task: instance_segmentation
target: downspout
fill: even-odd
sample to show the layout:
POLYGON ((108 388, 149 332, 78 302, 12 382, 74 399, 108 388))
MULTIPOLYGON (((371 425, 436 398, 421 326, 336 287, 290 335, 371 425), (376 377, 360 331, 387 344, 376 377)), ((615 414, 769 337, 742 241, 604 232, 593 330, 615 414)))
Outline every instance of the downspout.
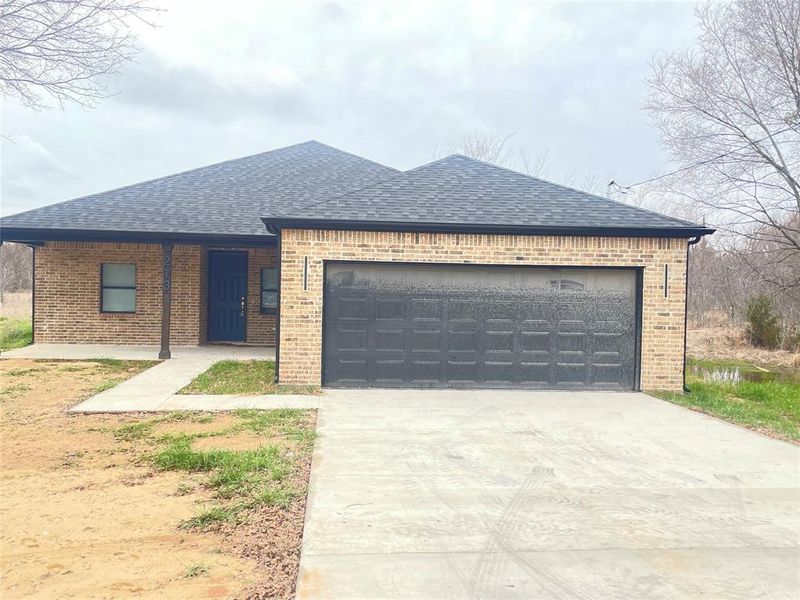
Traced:
POLYGON ((691 392, 686 382, 687 380, 686 374, 687 366, 687 351, 688 329, 688 310, 689 288, 689 254, 690 246, 697 244, 700 240, 702 236, 697 236, 688 240, 686 252, 685 288, 684 334, 683 361, 683 389, 684 393, 691 392))

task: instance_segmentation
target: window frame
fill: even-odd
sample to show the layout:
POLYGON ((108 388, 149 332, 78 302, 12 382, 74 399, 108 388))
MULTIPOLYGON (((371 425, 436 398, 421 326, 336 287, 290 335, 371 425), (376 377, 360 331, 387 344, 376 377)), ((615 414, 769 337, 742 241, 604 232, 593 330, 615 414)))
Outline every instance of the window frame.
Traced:
POLYGON ((138 280, 137 266, 135 262, 104 262, 100 264, 100 313, 103 314, 135 314, 137 307, 137 278, 138 280), (134 294, 133 310, 128 311, 116 310, 107 310, 104 305, 104 289, 118 289, 133 290, 134 294), (134 270, 134 279, 133 286, 122 286, 104 285, 104 265, 117 265, 132 266, 134 270))
POLYGON ((260 277, 259 296, 259 301, 260 313, 273 315, 278 313, 277 298, 275 307, 264 307, 263 302, 263 294, 265 291, 278 293, 279 289, 278 272, 278 268, 275 266, 265 266, 260 268, 259 273, 260 277), (275 273, 275 279, 276 283, 274 288, 264 288, 264 271, 271 268, 275 273))

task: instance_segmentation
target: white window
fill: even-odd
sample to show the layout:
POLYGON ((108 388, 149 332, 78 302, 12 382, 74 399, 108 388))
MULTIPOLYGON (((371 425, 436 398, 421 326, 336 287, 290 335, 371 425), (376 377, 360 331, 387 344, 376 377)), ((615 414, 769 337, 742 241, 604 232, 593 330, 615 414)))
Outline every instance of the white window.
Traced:
POLYGON ((101 312, 108 313, 133 313, 136 309, 136 269, 134 264, 103 263, 101 267, 101 312))
POLYGON ((265 314, 275 314, 277 311, 278 283, 277 268, 273 267, 266 267, 261 269, 261 312, 265 314))

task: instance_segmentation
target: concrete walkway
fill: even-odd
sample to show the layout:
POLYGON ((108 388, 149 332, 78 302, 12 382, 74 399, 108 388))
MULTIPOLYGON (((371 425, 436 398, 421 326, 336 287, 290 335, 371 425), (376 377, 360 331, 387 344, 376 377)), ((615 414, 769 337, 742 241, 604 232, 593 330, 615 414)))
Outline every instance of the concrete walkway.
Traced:
MULTIPOLYGON (((70 360, 79 360, 103 358, 126 360, 157 360, 160 347, 153 345, 113 345, 91 344, 33 344, 28 346, 0 353, 0 358, 16 358, 70 360)), ((205 358, 216 360, 235 359, 239 360, 262 359, 275 360, 275 348, 259 346, 210 344, 201 346, 172 346, 171 351, 173 359, 180 358, 198 359, 205 358)))
MULTIPOLYGON (((217 361, 226 360, 275 359, 274 348, 251 346, 219 345, 190 346, 172 348, 172 357, 113 387, 90 398, 70 409, 70 412, 84 413, 137 412, 184 410, 200 410, 217 411, 241 408, 317 408, 318 397, 288 395, 254 396, 176 395, 176 393, 217 361)), ((67 345, 57 344, 36 344, 27 347, 2 353, 2 358, 57 359, 66 360, 84 360, 96 358, 109 358, 125 360, 151 360, 157 358, 158 346, 67 345)))
POLYGON ((800 448, 637 393, 469 391, 330 391, 321 398, 298 585, 298 599, 489 599, 520 598, 589 600, 599 598, 696 599, 796 598, 800 583, 800 448))

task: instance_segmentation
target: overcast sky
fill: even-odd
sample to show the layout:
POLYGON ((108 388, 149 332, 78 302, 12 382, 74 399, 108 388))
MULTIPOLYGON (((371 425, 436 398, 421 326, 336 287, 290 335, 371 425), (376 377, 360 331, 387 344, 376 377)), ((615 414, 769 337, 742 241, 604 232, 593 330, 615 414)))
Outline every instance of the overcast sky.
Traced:
POLYGON ((604 183, 611 177, 624 184, 640 180, 669 167, 668 158, 643 110, 650 59, 657 53, 690 47, 695 35, 693 4, 676 2, 488 3, 403 2, 323 4, 180 0, 166 3, 156 29, 141 28, 142 54, 109 82, 119 93, 89 110, 78 107, 34 113, 10 98, 3 103, 2 116, 2 164, 2 215, 223 160, 314 139, 401 169, 410 168, 452 152, 472 132, 509 135, 512 149, 523 144, 534 157, 548 151, 545 178, 584 188, 591 177, 604 183))

